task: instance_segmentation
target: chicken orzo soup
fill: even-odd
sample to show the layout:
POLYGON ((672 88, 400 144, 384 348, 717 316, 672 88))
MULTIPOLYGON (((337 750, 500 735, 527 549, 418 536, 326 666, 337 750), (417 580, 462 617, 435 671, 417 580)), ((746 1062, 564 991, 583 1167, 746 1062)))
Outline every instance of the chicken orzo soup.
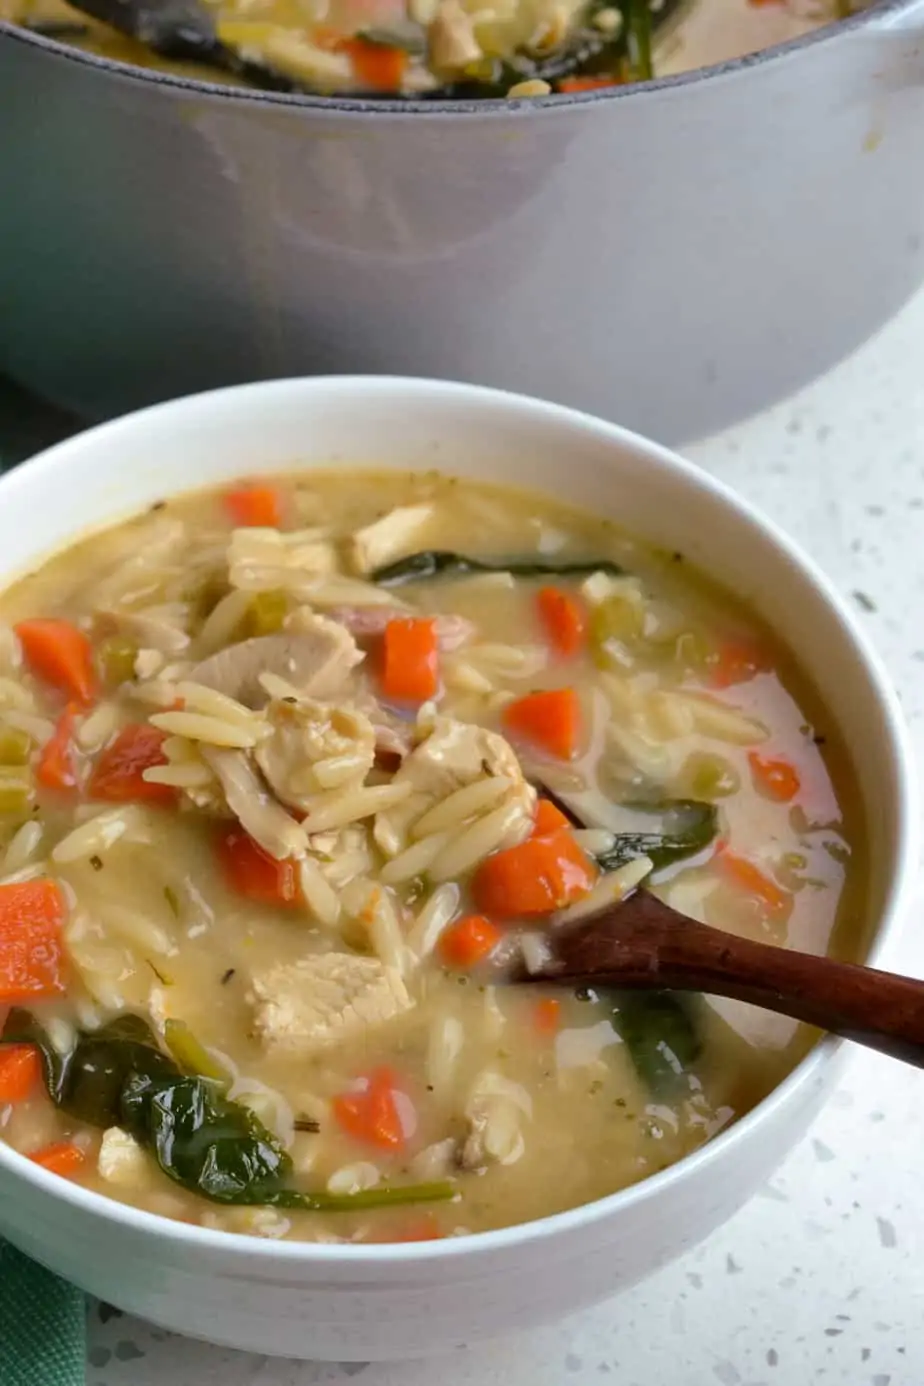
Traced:
POLYGON ((159 25, 146 25, 145 44, 121 32, 136 6, 109 0, 89 0, 85 9, 117 27, 88 18, 84 9, 61 0, 0 0, 0 19, 115 61, 206 79, 329 96, 352 94, 379 100, 479 99, 587 92, 710 66, 800 37, 866 7, 870 0, 621 0, 427 0, 206 0, 205 4, 162 6, 159 25), (234 75, 209 55, 216 39, 238 56, 234 75))
POLYGON ((433 475, 344 471, 265 479, 171 500, 56 557, 0 597, 0 1125, 5 1141, 53 1171, 129 1204, 209 1227, 306 1240, 372 1242, 448 1236, 533 1219, 619 1190, 681 1159, 758 1102, 803 1055, 811 1035, 793 1023, 706 998, 638 993, 577 994, 507 984, 513 969, 541 967, 550 934, 577 913, 645 886, 685 912, 744 935, 847 956, 859 945, 863 871, 844 754, 780 643, 679 555, 649 551, 601 520, 547 497, 433 475))

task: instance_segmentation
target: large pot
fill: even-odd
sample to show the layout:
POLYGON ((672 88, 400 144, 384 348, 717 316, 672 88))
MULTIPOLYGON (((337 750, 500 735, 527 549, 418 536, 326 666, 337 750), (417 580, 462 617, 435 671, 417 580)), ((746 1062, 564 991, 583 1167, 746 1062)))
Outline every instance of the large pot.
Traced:
POLYGON ((257 94, 127 68, 0 25, 0 369, 75 411, 96 417, 210 385, 298 372, 420 372, 523 390, 587 409, 670 441, 700 436, 781 398, 851 350, 895 311, 924 277, 924 4, 919 0, 884 0, 859 17, 749 59, 639 88, 518 102, 381 104, 257 94))

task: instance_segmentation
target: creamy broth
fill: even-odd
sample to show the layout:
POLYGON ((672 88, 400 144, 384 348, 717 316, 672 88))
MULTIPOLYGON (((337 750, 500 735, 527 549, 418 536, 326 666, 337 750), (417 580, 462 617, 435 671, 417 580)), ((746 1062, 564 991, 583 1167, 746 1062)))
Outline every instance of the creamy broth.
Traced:
POLYGON ((603 521, 544 496, 427 475, 340 470, 180 497, 58 555, 0 597, 0 1010, 8 1040, 40 1039, 62 1054, 125 1014, 145 1022, 149 1050, 239 1112, 249 1105, 291 1163, 277 1187, 360 1197, 335 1212, 226 1204, 190 1191, 155 1154, 149 1126, 56 1107, 36 1074, 10 1077, 11 1055, 28 1065, 30 1050, 0 1045, 0 1133, 13 1147, 118 1200, 204 1226, 310 1240, 381 1241, 478 1231, 540 1217, 612 1193, 674 1163, 756 1104, 800 1059, 812 1039, 805 1028, 734 1005, 693 998, 683 1011, 643 994, 602 997, 507 985, 512 965, 535 957, 559 910, 644 883, 682 911, 752 938, 850 957, 858 952, 866 898, 861 834, 844 750, 779 640, 677 554, 654 553, 603 521), (706 837, 658 871, 632 844, 614 868, 612 851, 640 827, 656 834, 671 801, 693 801, 706 837), (462 553, 499 570, 389 583, 413 553, 462 553), (14 929, 50 897, 60 916, 35 943, 36 958, 10 962, 14 929), (538 860, 571 861, 573 877, 536 905, 538 860), (371 1206, 383 1190, 437 1183, 410 1207, 371 1206), (585 572, 515 576, 505 564, 585 564, 585 572), (550 789, 587 826, 573 829, 536 795, 550 789))
MULTIPOLYGON (((851 0, 666 0, 650 4, 650 39, 629 41, 643 0, 498 0, 487 7, 482 0, 207 0, 220 38, 237 50, 319 93, 355 92, 386 97, 541 95, 554 91, 575 92, 707 67, 793 39, 846 16, 860 6, 851 0)), ((80 14, 61 0, 0 0, 0 15, 117 60, 226 81, 227 75, 166 59, 80 14)))

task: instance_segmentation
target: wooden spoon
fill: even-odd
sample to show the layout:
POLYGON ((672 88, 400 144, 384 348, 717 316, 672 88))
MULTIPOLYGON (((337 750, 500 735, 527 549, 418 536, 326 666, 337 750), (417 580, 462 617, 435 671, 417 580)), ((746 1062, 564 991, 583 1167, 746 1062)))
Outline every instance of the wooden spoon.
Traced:
POLYGON ((576 986, 695 991, 738 1000, 803 1021, 919 1067, 924 1067, 924 981, 740 938, 686 917, 643 889, 625 900, 588 916, 548 937, 553 956, 538 972, 518 972, 514 981, 576 986))

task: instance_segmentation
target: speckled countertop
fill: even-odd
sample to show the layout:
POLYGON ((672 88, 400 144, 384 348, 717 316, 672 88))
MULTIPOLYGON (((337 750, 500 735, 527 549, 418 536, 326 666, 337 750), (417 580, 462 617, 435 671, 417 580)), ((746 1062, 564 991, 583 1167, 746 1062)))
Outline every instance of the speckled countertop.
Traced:
MULTIPOLYGON (((299 1363, 230 1352, 175 1338, 101 1306, 91 1306, 87 1386, 310 1386, 359 1378, 366 1386, 456 1386, 752 1386, 801 1386, 808 1381, 855 1386, 921 1386, 924 1373, 924 1076, 865 1052, 853 1051, 840 1088, 810 1134, 759 1196, 701 1248, 628 1294, 541 1332, 430 1363, 377 1366, 299 1363)), ((919 765, 924 758, 924 296, 882 334, 828 378, 757 420, 688 451, 699 462, 759 504, 807 548, 852 599, 892 671, 912 727, 919 765)), ((897 966, 924 975, 924 908, 908 919, 897 966)))

